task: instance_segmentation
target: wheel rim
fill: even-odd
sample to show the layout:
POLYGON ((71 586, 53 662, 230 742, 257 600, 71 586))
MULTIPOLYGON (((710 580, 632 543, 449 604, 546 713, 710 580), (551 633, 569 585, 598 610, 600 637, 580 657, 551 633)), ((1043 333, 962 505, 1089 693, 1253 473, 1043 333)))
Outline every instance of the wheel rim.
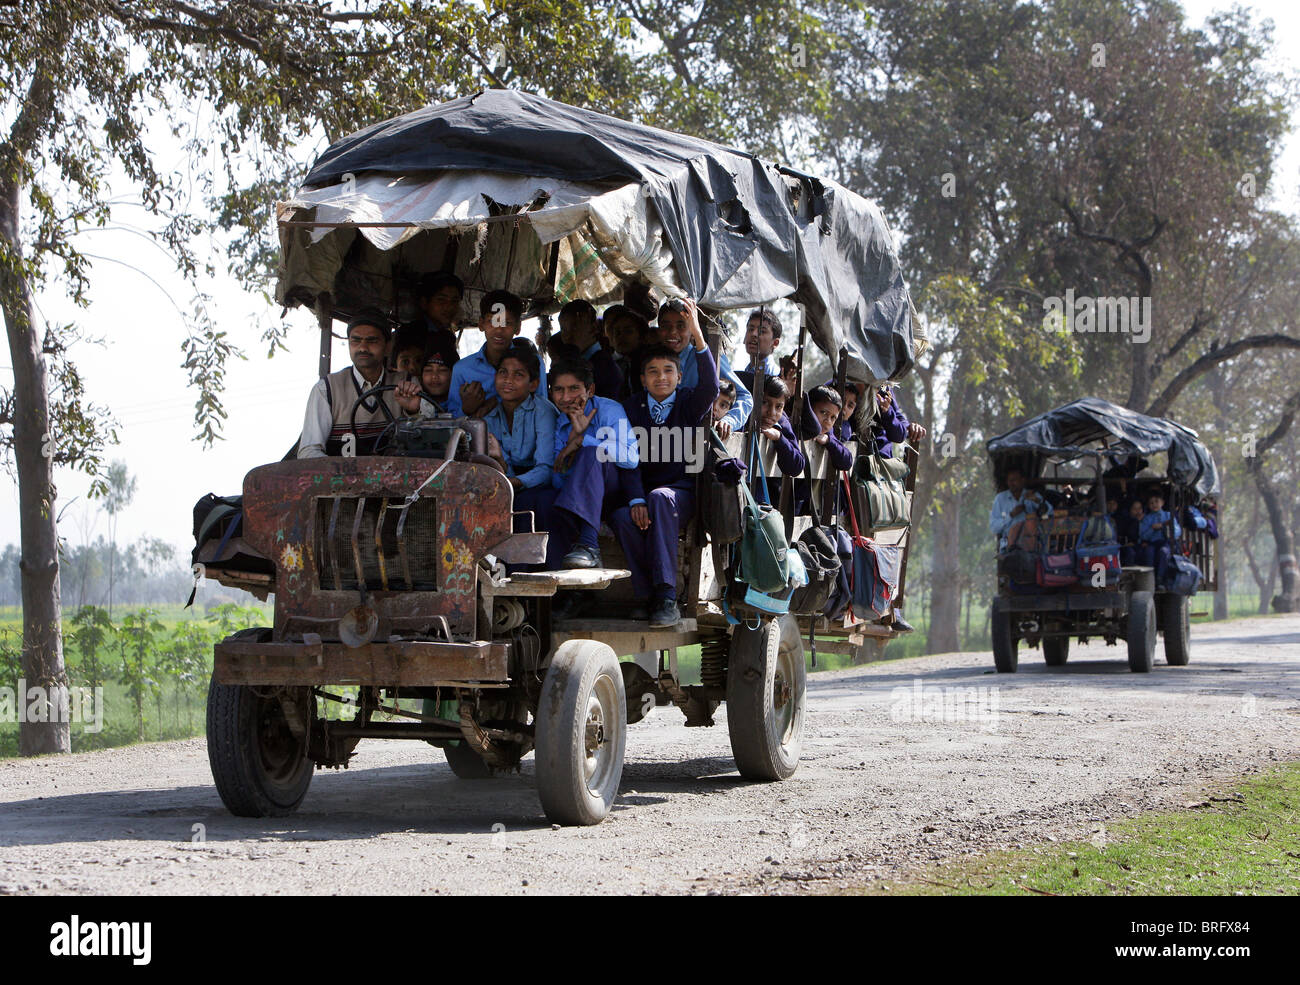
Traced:
POLYGON ((615 746, 617 737, 612 733, 617 723, 616 707, 617 697, 614 681, 606 675, 601 675, 594 683, 587 702, 584 742, 585 755, 583 764, 585 784, 589 792, 602 798, 616 764, 615 746))
POLYGON ((792 738, 795 726, 795 717, 796 703, 794 689, 796 678, 792 653, 787 649, 781 648, 777 639, 776 666, 773 679, 773 689, 771 697, 774 732, 782 746, 787 745, 792 738))
POLYGON ((259 698, 256 721, 258 757, 265 777, 274 784, 283 785, 290 783, 301 767, 304 756, 303 742, 295 738, 290 730, 279 701, 275 699, 259 698))

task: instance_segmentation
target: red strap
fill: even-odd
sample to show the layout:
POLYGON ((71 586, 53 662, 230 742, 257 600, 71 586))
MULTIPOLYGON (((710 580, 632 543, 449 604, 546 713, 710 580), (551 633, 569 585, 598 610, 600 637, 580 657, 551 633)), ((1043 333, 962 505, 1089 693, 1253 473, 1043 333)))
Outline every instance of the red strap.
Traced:
POLYGON ((853 531, 855 541, 861 540, 862 536, 857 524, 852 495, 848 477, 846 473, 842 472, 840 474, 845 487, 847 507, 853 531))

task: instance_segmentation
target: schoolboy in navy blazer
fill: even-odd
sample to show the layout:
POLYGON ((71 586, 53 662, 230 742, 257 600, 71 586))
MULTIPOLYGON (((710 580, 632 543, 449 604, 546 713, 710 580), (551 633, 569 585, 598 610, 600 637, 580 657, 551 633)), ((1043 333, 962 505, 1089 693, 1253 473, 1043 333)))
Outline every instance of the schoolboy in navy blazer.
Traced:
POLYGON ((629 505, 614 511, 610 521, 629 563, 634 597, 639 600, 654 598, 649 623, 657 629, 674 625, 681 619, 676 597, 678 552, 682 526, 694 511, 697 474, 688 470, 688 459, 702 468, 706 447, 702 427, 710 423, 712 408, 719 392, 717 366, 699 328, 694 303, 687 301, 687 316, 691 329, 698 383, 693 387, 681 387, 679 356, 666 346, 649 347, 643 355, 641 373, 642 391, 623 402, 631 425, 645 439, 640 452, 640 467, 625 477, 629 505))

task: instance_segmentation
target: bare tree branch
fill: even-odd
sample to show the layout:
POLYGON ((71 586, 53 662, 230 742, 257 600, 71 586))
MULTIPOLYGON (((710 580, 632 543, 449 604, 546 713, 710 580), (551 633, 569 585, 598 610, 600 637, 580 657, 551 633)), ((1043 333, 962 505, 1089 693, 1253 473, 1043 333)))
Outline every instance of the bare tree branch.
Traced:
POLYGON ((1167 221, 1153 215, 1153 228, 1148 234, 1133 241, 1126 241, 1114 236, 1084 229, 1081 217, 1067 198, 1063 197, 1057 200, 1068 216, 1076 234, 1084 240, 1108 245, 1116 249, 1120 260, 1130 260, 1135 266, 1140 283, 1144 290, 1149 292, 1153 279, 1150 267, 1141 252, 1156 240, 1165 227, 1167 221))
POLYGON ((1292 425, 1297 414, 1300 410, 1300 390, 1290 396, 1283 406, 1279 422, 1269 434, 1256 443, 1255 450, 1256 454, 1247 462, 1248 469, 1256 470, 1260 468, 1263 457, 1271 448, 1284 438, 1292 425))
POLYGON ((1257 349, 1278 348, 1300 349, 1300 338, 1274 333, 1276 334, 1249 336, 1224 345, 1213 342, 1209 350, 1176 375, 1144 412, 1151 416, 1163 416, 1185 388, 1196 379, 1221 363, 1234 358, 1244 352, 1257 349))

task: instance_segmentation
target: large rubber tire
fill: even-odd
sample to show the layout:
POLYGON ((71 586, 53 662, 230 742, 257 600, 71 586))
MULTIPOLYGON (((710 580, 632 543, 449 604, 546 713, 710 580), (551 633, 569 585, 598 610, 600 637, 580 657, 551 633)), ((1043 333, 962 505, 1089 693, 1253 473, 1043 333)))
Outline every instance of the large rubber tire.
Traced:
POLYGON ((603 820, 611 809, 621 780, 627 731, 627 711, 623 677, 616 654, 609 646, 594 640, 568 640, 557 649, 546 672, 536 717, 536 771, 538 794, 547 817, 554 823, 569 825, 593 825, 603 820))
POLYGON ((1131 592, 1129 607, 1127 634, 1128 659, 1130 670, 1136 673, 1146 673, 1152 670, 1157 633, 1156 624, 1155 600, 1152 593, 1144 591, 1131 592))
POLYGON ((799 627, 795 618, 786 614, 755 629, 743 624, 734 629, 731 641, 726 688, 726 709, 731 748, 740 774, 747 779, 767 782, 787 779, 798 769, 805 715, 806 667, 799 627))
POLYGON ((1042 648, 1045 661, 1047 666, 1057 668, 1065 666, 1069 657, 1070 637, 1043 637, 1042 642, 1042 648))
POLYGON ((1012 629, 1012 614, 1004 609, 1003 599, 995 597, 992 603, 990 619, 993 655, 997 671, 1001 673, 1015 673, 1018 665, 1018 644, 1012 629))
MULTIPOLYGON (((220 798, 233 815, 244 817, 284 816, 293 812, 301 804, 313 777, 314 764, 308 757, 308 732, 302 739, 292 736, 278 698, 261 696, 250 686, 217 684, 214 680, 210 685, 207 704, 207 743, 211 770, 220 798)), ((231 639, 261 640, 269 637, 269 630, 249 630, 234 634, 231 639)))
POLYGON ((443 749, 447 762, 455 776, 464 780, 476 780, 489 779, 494 775, 494 771, 470 744, 464 740, 456 740, 447 742, 443 749))
POLYGON ((1189 617, 1190 599, 1185 595, 1165 594, 1159 598, 1164 635, 1164 651, 1167 663, 1171 666, 1186 666, 1190 658, 1190 626, 1189 617))

